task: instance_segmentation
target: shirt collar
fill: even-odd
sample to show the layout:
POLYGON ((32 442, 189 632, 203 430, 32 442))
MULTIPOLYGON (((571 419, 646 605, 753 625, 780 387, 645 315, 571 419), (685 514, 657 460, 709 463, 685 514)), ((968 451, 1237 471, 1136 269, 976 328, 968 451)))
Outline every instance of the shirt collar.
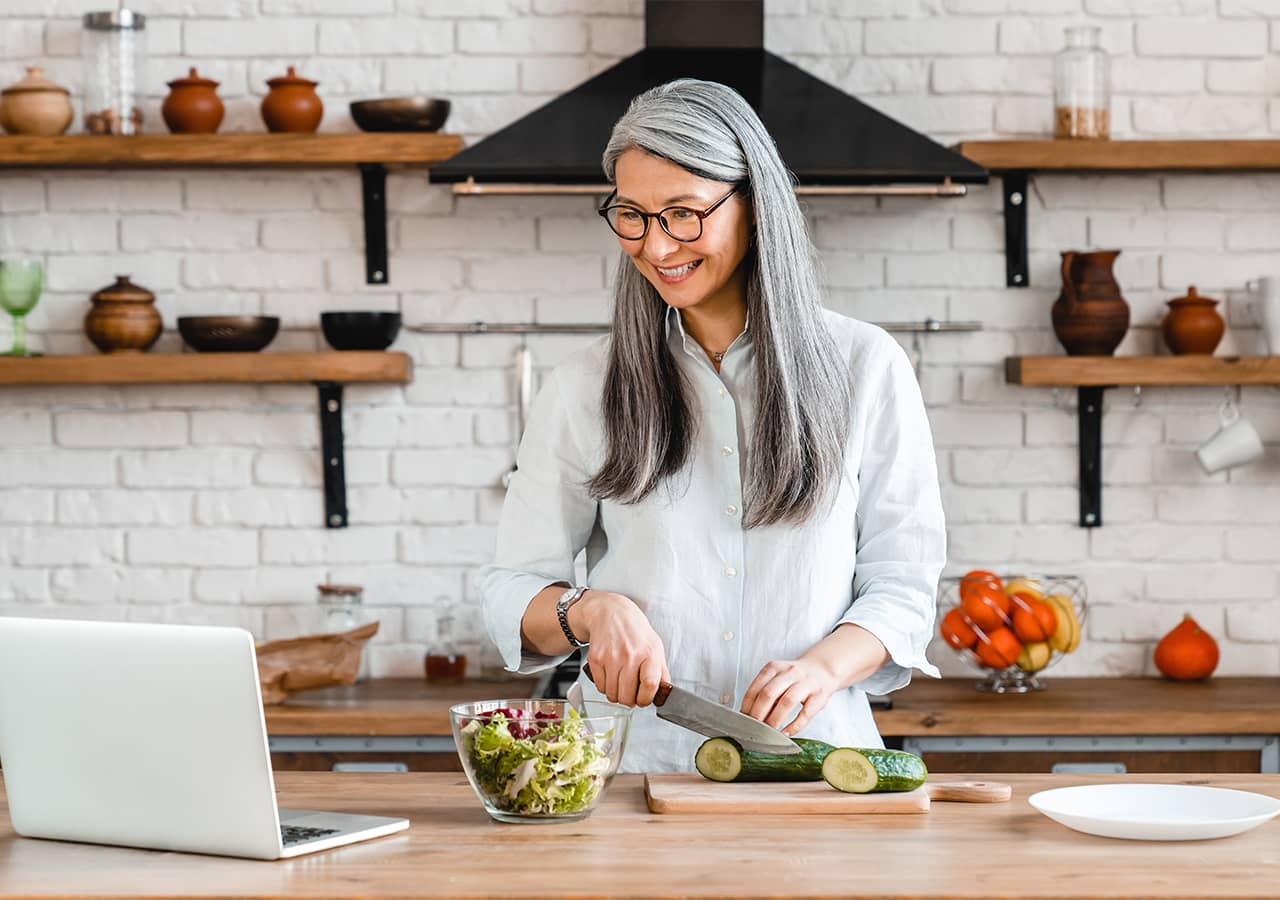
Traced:
MULTIPOLYGON (((668 306, 666 311, 664 327, 669 346, 676 347, 675 340, 679 339, 679 345, 687 352, 697 355, 703 355, 702 349, 688 334, 683 325, 683 318, 675 307, 668 306)), ((749 339, 750 335, 750 321, 748 313, 742 333, 749 339)), ((732 346, 739 339, 735 338, 732 346)))

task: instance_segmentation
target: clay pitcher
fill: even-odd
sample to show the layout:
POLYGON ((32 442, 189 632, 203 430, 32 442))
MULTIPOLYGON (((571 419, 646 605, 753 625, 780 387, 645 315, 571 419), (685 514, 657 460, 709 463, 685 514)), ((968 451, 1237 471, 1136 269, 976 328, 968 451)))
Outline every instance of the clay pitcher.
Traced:
POLYGON ((1111 269, 1121 250, 1087 252, 1066 251, 1062 253, 1062 291, 1051 310, 1054 331, 1068 355, 1112 355, 1127 331, 1130 319, 1130 312, 1111 269))

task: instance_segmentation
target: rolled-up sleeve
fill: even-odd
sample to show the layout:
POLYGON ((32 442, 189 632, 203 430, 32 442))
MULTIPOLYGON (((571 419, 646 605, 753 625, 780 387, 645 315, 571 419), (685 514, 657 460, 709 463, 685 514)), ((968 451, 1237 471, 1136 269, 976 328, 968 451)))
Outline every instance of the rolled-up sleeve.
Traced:
POLYGON ((869 693, 884 694, 908 685, 913 667, 935 678, 941 674, 926 658, 925 649, 931 638, 935 619, 937 583, 946 560, 946 536, 933 441, 919 386, 906 354, 890 338, 883 380, 873 387, 870 401, 860 412, 867 417, 858 474, 857 539, 852 605, 838 624, 851 623, 865 628, 881 641, 891 658, 884 666, 856 686, 869 693))
POLYGON ((597 504, 585 486, 591 475, 585 471, 561 388, 559 368, 549 375, 533 404, 517 455, 517 469, 510 482, 501 514, 494 562, 477 571, 476 582, 487 632, 497 646, 509 672, 532 673, 558 665, 569 655, 549 656, 532 652, 522 647, 521 622, 530 603, 541 590, 556 583, 573 584, 575 558, 587 541, 596 518, 597 504))

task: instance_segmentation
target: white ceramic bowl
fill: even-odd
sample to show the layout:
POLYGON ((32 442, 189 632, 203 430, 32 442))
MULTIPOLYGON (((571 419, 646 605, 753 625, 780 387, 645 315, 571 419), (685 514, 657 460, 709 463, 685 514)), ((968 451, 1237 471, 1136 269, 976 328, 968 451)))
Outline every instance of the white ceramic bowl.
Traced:
POLYGON ((1030 805, 1048 817, 1077 831, 1105 837, 1141 840, 1193 840, 1226 837, 1249 830, 1280 814, 1280 799, 1256 793, 1224 788, 1179 784, 1124 783, 1073 786, 1038 792, 1028 798, 1030 805))

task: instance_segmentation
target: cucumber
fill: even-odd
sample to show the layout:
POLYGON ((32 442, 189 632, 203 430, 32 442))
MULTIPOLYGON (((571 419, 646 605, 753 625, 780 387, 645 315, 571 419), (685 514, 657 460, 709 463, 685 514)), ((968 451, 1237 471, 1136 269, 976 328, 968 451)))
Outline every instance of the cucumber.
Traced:
POLYGON ((914 790, 924 784, 928 773, 923 760, 913 754, 898 750, 839 748, 825 755, 821 768, 822 777, 835 789, 850 793, 895 792, 914 790))
POLYGON ((823 742, 800 738, 793 739, 801 748, 801 753, 788 755, 762 754, 744 750, 735 740, 721 737, 709 739, 702 744, 695 755, 695 768, 707 779, 720 782, 749 781, 819 781, 823 779, 823 758, 836 748, 823 742))

